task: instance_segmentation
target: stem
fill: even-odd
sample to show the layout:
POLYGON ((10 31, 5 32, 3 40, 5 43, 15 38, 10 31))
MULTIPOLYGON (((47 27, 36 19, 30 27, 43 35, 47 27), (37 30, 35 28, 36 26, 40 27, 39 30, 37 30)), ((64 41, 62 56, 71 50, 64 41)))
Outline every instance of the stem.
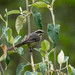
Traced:
POLYGON ((1 40, 4 34, 5 33, 3 33, 0 38, 0 40, 1 40))
POLYGON ((56 49, 55 47, 54 54, 54 71, 55 69, 54 74, 55 75, 56 75, 56 49))
POLYGON ((5 75, 4 72, 1 62, 0 63, 0 67, 2 74, 3 75, 5 75))
POLYGON ((31 52, 30 51, 31 61, 33 72, 35 72, 35 70, 33 58, 33 53, 31 52))
MULTIPOLYGON (((53 25, 55 26, 55 16, 53 11, 53 7, 54 3, 55 0, 52 0, 51 5, 48 6, 49 11, 50 10, 52 18, 53 25)), ((56 49, 55 47, 54 54, 54 75, 56 75, 56 49)))
MULTIPOLYGON (((27 20, 28 18, 28 34, 30 34, 30 16, 28 16, 27 20)), ((26 5, 27 13, 29 13, 28 1, 29 0, 26 0, 26 5)))
POLYGON ((36 0, 32 0, 32 3, 36 2, 34 1, 36 0))
POLYGON ((48 68, 48 75, 49 75, 49 61, 48 56, 48 52, 46 51, 47 58, 48 68))
POLYGON ((33 72, 35 72, 35 70, 33 58, 32 47, 28 45, 28 46, 30 50, 30 51, 31 63, 33 72))
POLYGON ((53 24, 55 27, 55 17, 53 12, 53 8, 51 7, 50 9, 52 17, 53 24))

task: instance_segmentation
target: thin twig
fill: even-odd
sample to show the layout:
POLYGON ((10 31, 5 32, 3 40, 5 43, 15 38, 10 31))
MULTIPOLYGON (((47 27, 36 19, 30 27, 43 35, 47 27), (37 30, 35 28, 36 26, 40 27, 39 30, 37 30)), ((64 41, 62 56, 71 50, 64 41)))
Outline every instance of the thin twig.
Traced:
POLYGON ((5 75, 4 72, 1 62, 0 63, 0 67, 2 74, 3 75, 5 75))
POLYGON ((32 47, 28 45, 28 46, 30 50, 30 51, 31 63, 33 72, 35 72, 35 70, 33 58, 32 47))
POLYGON ((4 34, 5 33, 3 33, 0 38, 0 40, 1 40, 4 34))
MULTIPOLYGON (((48 69, 49 70, 49 67, 50 67, 49 64, 48 53, 46 50, 47 57, 48 69)), ((48 74, 49 75, 49 72, 48 70, 48 74)))
POLYGON ((32 0, 32 3, 36 2, 34 1, 36 0, 32 0))
POLYGON ((55 27, 55 18, 52 6, 50 9, 52 17, 53 24, 55 27))
MULTIPOLYGON (((30 16, 28 16, 28 33, 29 35, 31 30, 30 29, 30 16)), ((29 0, 26 0, 26 5, 27 13, 29 13, 28 1, 29 0)))
POLYGON ((52 0, 51 6, 53 7, 55 0, 52 0))

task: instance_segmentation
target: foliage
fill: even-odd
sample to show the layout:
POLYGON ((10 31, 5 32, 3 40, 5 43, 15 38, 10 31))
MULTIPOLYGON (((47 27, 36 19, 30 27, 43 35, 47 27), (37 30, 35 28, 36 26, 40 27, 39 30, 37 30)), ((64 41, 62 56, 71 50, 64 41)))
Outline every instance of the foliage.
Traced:
MULTIPOLYGON (((49 10, 51 13, 52 21, 53 21, 52 23, 48 23, 47 28, 47 32, 48 38, 51 40, 47 41, 48 40, 43 40, 41 44, 41 48, 35 48, 33 49, 37 51, 41 54, 42 60, 41 62, 34 64, 33 58, 31 55, 31 63, 28 62, 22 63, 19 64, 16 70, 16 75, 21 75, 23 71, 24 75, 51 75, 49 74, 53 75, 56 70, 57 75, 58 74, 59 75, 75 75, 75 68, 73 67, 69 64, 68 65, 68 61, 69 57, 64 54, 63 50, 62 49, 58 55, 58 61, 57 61, 59 65, 58 68, 58 69, 53 68, 56 66, 52 64, 56 62, 54 61, 56 57, 53 56, 57 55, 55 53, 55 48, 58 42, 59 36, 60 26, 59 24, 55 24, 55 17, 53 12, 53 8, 54 2, 56 0, 52 0, 52 2, 50 2, 47 0, 36 0, 35 2, 30 5, 29 4, 28 7, 29 9, 29 5, 30 7, 29 13, 27 10, 22 11, 22 9, 20 6, 20 10, 15 10, 7 11, 7 9, 5 9, 5 11, 4 18, 0 13, 0 18, 5 24, 5 25, 2 29, 2 35, 0 39, 1 40, 4 34, 6 41, 7 39, 7 42, 13 45, 13 48, 17 42, 18 44, 19 39, 21 39, 21 36, 19 35, 22 28, 23 28, 23 24, 27 22, 26 18, 28 18, 28 16, 31 16, 31 13, 33 17, 35 22, 39 29, 42 29, 43 25, 42 24, 42 20, 40 12, 39 12, 34 9, 38 8, 42 8, 40 9, 44 8, 49 9, 49 10), (18 34, 14 39, 12 32, 13 34, 12 30, 13 31, 9 26, 8 23, 9 25, 8 21, 9 23, 8 19, 9 15, 13 15, 11 14, 19 14, 16 20, 15 25, 16 30, 18 34), (33 72, 32 70, 32 72, 23 70, 29 65, 33 66, 32 67, 33 72), (50 49, 50 45, 49 41, 53 42, 52 43, 53 47, 51 48, 50 49), (63 70, 66 69, 67 71, 67 73, 65 73, 61 70, 63 70), (62 67, 65 62, 66 64, 64 68, 62 68, 62 67), (6 20, 4 19, 5 17, 6 19, 6 20)), ((14 52, 13 51, 9 52, 11 51, 7 51, 7 46, 2 44, 1 43, 1 47, 3 51, 3 55, 0 58, 0 62, 4 61, 5 60, 6 60, 6 64, 9 65, 10 61, 10 57, 9 55, 11 55, 12 53, 18 53, 21 57, 25 58, 21 55, 24 55, 24 52, 22 47, 17 48, 16 50, 16 47, 14 52)))

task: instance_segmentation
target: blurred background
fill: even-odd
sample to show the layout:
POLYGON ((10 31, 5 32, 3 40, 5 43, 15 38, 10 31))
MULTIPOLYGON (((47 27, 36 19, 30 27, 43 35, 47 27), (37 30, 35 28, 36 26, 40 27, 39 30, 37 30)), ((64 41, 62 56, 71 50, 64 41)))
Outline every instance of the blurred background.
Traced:
MULTIPOLYGON (((73 66, 75 67, 75 0, 56 0, 54 6, 54 12, 56 20, 56 24, 60 24, 61 25, 60 34, 59 41, 57 45, 57 54, 59 53, 61 49, 63 50, 66 56, 69 56, 69 63, 73 66)), ((4 15, 5 13, 5 8, 9 9, 8 10, 8 11, 13 10, 18 10, 20 6, 23 8, 24 11, 26 8, 25 0, 0 0, 0 14, 4 15)), ((19 63, 25 62, 26 61, 22 59, 17 53, 12 53, 14 54, 10 55, 11 60, 10 61, 9 66, 8 64, 8 69, 5 71, 6 75, 7 75, 8 72, 9 74, 10 75, 16 75, 16 69, 19 63)), ((47 25, 48 23, 52 23, 51 15, 48 9, 45 8, 41 9, 36 9, 41 13, 42 17, 43 30, 46 31, 47 31, 47 25)), ((16 37, 18 35, 15 28, 15 21, 18 15, 10 15, 9 18, 9 27, 11 27, 13 32, 13 36, 16 37)), ((23 46, 24 48, 24 52, 25 52, 24 56, 27 61, 31 61, 30 60, 29 50, 27 46, 23 46)), ((34 62, 37 63, 41 61, 41 55, 39 55, 39 53, 35 51, 33 52, 34 56, 34 62)), ((27 23, 25 23, 23 28, 20 33, 20 35, 22 36, 21 40, 24 36, 25 35, 27 35, 27 23)), ((31 19, 31 32, 36 31, 34 30, 38 29, 34 22, 32 16, 31 19)), ((12 46, 8 43, 7 43, 6 39, 4 37, 0 40, 0 44, 4 43, 5 44, 9 47, 12 46)), ((2 33, 2 27, 6 25, 1 21, 3 20, 0 20, 0 37, 2 33)), ((43 39, 45 39, 49 40, 47 35, 46 32, 44 36, 43 34, 43 39)), ((0 57, 2 53, 1 48, 0 47, 0 57)), ((40 49, 40 43, 35 47, 39 47, 40 49)), ((4 62, 3 63, 3 67, 5 67, 4 62)), ((29 3, 31 4, 31 1, 29 0, 30 1, 29 3)))

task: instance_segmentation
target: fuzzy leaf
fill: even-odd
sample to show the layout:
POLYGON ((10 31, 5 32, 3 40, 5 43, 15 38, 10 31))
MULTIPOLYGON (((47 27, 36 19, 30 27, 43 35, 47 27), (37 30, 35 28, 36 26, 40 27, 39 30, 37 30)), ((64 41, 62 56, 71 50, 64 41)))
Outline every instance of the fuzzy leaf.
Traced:
POLYGON ((21 47, 18 48, 18 53, 21 55, 25 54, 24 53, 23 48, 21 47))
POLYGON ((39 12, 35 11, 33 13, 34 20, 37 26, 41 29, 42 29, 41 17, 41 14, 39 12))
POLYGON ((46 64, 41 62, 42 63, 39 63, 40 70, 42 73, 42 75, 45 75, 46 69, 46 64))
POLYGON ((14 37, 12 35, 12 29, 10 28, 8 28, 6 36, 7 41, 12 44, 14 44, 14 37))
POLYGON ((23 63, 19 64, 16 70, 16 75, 21 75, 21 74, 24 69, 24 67, 28 66, 29 65, 31 64, 29 63, 23 63))
POLYGON ((63 53, 62 49, 58 55, 58 62, 61 66, 64 60, 64 51, 63 53))
POLYGON ((36 2, 30 6, 33 6, 37 8, 40 8, 47 7, 47 4, 45 2, 39 1, 37 2, 36 2))
MULTIPOLYGON (((7 12, 8 15, 15 14, 20 14, 20 11, 18 10, 12 10, 7 12)), ((6 17, 6 14, 3 16, 6 17)))
POLYGON ((1 14, 0 15, 0 18, 4 23, 5 21, 1 14))
POLYGON ((63 63, 67 62, 69 58, 68 56, 64 56, 64 60, 63 63))
POLYGON ((42 41, 41 46, 44 51, 49 50, 50 46, 49 42, 47 40, 43 40, 45 41, 42 41))
POLYGON ((48 54, 49 60, 53 62, 54 62, 54 49, 52 49, 48 54))
POLYGON ((10 57, 7 51, 6 63, 8 65, 10 61, 10 57))
POLYGON ((0 62, 6 59, 4 53, 0 58, 0 62))
POLYGON ((26 75, 37 75, 37 72, 33 72, 27 71, 23 74, 26 75))
POLYGON ((53 24, 48 24, 48 35, 51 41, 53 41, 54 46, 52 47, 55 47, 58 41, 59 37, 59 35, 60 25, 58 25, 58 24, 54 26, 53 24))
POLYGON ((21 29, 22 29, 23 25, 26 21, 26 17, 22 15, 19 15, 16 20, 16 23, 15 25, 18 35, 21 29))
POLYGON ((20 35, 16 36, 14 39, 14 43, 17 43, 18 41, 21 37, 20 35))
POLYGON ((72 75, 72 71, 71 66, 70 64, 68 67, 68 74, 71 75, 72 75))
POLYGON ((23 74, 26 75, 32 75, 32 72, 28 71, 27 71, 23 74))

